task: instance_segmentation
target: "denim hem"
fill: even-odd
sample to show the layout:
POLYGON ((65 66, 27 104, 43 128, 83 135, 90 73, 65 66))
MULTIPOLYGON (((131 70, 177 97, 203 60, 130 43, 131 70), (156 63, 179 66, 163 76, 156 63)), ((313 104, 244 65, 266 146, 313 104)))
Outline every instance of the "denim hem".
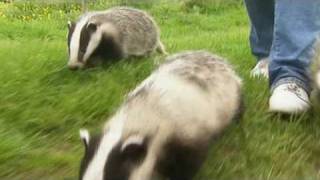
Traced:
POLYGON ((279 86, 283 84, 291 83, 295 83, 296 84, 300 87, 304 89, 308 95, 310 95, 311 89, 311 87, 302 81, 294 77, 285 77, 287 78, 283 78, 279 80, 275 83, 274 82, 271 86, 271 91, 272 93, 274 89, 279 86))

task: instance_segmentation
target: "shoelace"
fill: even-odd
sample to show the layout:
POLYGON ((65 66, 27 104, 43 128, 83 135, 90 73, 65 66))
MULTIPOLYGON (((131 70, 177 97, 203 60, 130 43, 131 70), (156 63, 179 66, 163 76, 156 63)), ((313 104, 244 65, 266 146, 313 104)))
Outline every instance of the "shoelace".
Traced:
POLYGON ((310 104, 308 101, 303 98, 299 87, 295 84, 289 84, 285 90, 287 90, 293 93, 301 100, 308 104, 310 104))

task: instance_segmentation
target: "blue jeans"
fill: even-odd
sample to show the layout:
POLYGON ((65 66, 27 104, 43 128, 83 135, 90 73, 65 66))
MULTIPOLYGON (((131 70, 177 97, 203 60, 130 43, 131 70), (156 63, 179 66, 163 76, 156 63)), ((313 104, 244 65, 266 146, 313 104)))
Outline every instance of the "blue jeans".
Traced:
POLYGON ((310 81, 310 67, 312 56, 311 49, 316 38, 320 32, 320 0, 245 0, 248 13, 250 18, 251 24, 250 42, 252 53, 256 56, 259 61, 262 58, 269 57, 270 61, 269 66, 269 78, 271 89, 272 90, 279 85, 290 82, 294 82, 306 90, 309 94, 311 90, 310 81))

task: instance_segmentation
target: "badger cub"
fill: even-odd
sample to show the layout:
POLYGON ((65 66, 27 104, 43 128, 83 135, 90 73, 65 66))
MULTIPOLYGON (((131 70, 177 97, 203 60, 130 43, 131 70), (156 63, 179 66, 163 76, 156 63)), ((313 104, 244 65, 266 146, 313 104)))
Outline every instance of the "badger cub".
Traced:
POLYGON ((101 135, 91 138, 87 130, 81 130, 80 134, 85 146, 85 155, 82 161, 80 172, 80 180, 185 180, 192 179, 205 159, 210 141, 226 128, 239 111, 241 96, 241 80, 232 69, 222 58, 204 51, 188 51, 168 57, 164 63, 130 93, 118 111, 112 116, 103 129, 101 135))
POLYGON ((161 53, 166 53, 163 45, 160 40, 158 27, 152 17, 145 12, 140 10, 126 7, 116 7, 104 11, 87 13, 80 17, 76 23, 68 22, 68 44, 69 56, 68 67, 71 69, 75 69, 82 68, 89 64, 88 60, 97 57, 101 57, 104 59, 116 59, 125 58, 131 56, 142 56, 150 54, 155 50, 157 50, 161 53))

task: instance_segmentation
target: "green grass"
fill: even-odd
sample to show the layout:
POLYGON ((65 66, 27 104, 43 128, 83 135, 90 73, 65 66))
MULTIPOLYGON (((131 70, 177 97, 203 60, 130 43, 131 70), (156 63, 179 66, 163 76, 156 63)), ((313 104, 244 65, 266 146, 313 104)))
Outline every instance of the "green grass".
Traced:
MULTIPOLYGON (((158 55, 135 61, 121 61, 108 66, 73 72, 67 69, 66 24, 67 19, 80 14, 78 6, 67 6, 62 9, 58 6, 47 9, 44 7, 16 5, 0 4, 0 142, 0 180, 45 180, 76 179, 80 159, 84 150, 77 134, 80 128, 86 127, 93 131, 98 131, 107 118, 116 110, 126 94, 148 75, 155 66, 155 61, 164 58, 158 55)), ((154 16, 162 30, 162 38, 170 53, 191 49, 205 49, 228 58, 243 79, 246 109, 243 120, 231 126, 219 141, 213 145, 207 160, 196 180, 217 179, 320 179, 320 105, 315 105, 312 111, 300 116, 284 118, 267 112, 268 100, 269 95, 267 81, 249 78, 249 71, 255 63, 248 44, 249 23, 243 6, 239 3, 225 6, 210 4, 210 8, 204 9, 200 6, 189 7, 180 3, 161 3, 148 5, 139 5, 154 16)), ((91 8, 104 9, 103 5, 99 4, 91 8)))

